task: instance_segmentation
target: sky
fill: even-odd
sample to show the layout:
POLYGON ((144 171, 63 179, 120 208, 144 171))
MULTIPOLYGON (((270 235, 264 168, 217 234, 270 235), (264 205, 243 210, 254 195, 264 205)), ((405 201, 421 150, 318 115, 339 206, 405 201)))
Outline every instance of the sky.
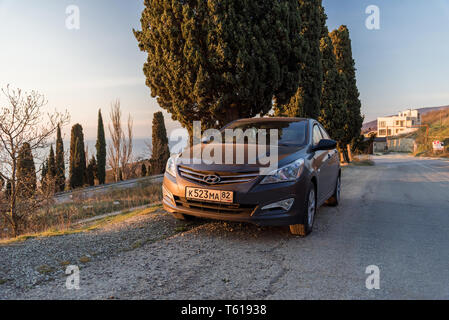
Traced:
MULTIPOLYGON (((144 0, 0 0, 0 88, 9 85, 27 90, 34 89, 45 95, 48 101, 48 110, 67 110, 71 116, 71 125, 64 128, 67 137, 72 124, 82 123, 86 139, 94 139, 96 135, 97 113, 101 107, 106 123, 112 101, 120 99, 124 116, 131 114, 134 120, 134 134, 138 139, 151 137, 151 123, 153 113, 162 109, 151 96, 142 71, 146 55, 139 50, 131 29, 140 29, 140 18, 144 0), (70 30, 66 26, 66 9, 71 4, 80 8, 80 30, 70 30)), ((347 25, 351 34, 353 53, 357 70, 357 80, 365 121, 374 120, 377 116, 389 115, 404 109, 445 105, 449 105, 449 0, 424 1, 420 0, 323 0, 328 18, 327 27, 331 30, 343 24, 347 25), (364 24, 368 16, 364 10, 370 5, 377 5, 380 11, 380 30, 368 30, 364 24)), ((167 127, 169 131, 179 126, 165 113, 167 127)), ((0 107, 5 102, 0 97, 0 107)))

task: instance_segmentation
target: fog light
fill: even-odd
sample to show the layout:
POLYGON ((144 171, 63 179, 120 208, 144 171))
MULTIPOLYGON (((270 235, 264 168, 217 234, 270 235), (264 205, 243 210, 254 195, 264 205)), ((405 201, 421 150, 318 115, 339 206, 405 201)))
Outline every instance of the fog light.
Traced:
POLYGON ((286 211, 290 210, 294 202, 294 198, 289 198, 291 199, 288 199, 276 202, 262 207, 262 210, 277 209, 282 209, 286 211))
POLYGON ((175 205, 175 203, 173 195, 170 191, 165 188, 165 186, 162 186, 162 188, 163 198, 167 199, 170 202, 174 205, 175 205))

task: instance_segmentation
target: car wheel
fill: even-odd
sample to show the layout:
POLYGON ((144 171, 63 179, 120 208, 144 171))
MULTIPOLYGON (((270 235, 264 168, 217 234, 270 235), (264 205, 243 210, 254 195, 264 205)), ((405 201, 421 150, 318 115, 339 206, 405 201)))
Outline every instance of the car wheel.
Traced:
POLYGON ((309 189, 304 205, 303 212, 307 213, 303 216, 304 222, 303 224, 290 225, 290 231, 293 235, 306 236, 312 231, 316 213, 316 190, 315 185, 311 182, 309 189))
POLYGON ((341 192, 341 178, 342 177, 338 176, 335 188, 334 193, 328 201, 328 204, 334 206, 338 206, 340 202, 341 192))

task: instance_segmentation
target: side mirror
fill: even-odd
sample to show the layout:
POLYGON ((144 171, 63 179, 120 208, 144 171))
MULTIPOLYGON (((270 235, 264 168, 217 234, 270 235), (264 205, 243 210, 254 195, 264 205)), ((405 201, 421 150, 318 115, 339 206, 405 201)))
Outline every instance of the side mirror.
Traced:
POLYGON ((311 149, 314 151, 327 150, 331 150, 336 148, 337 147, 337 143, 335 140, 327 139, 323 139, 319 141, 318 145, 315 146, 311 149))

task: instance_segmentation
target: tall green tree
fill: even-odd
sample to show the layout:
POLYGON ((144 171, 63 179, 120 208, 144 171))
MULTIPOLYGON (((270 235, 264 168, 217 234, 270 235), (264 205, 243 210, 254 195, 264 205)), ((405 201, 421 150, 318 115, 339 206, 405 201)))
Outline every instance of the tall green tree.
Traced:
POLYGON ((48 160, 48 173, 50 177, 53 180, 55 178, 56 174, 56 165, 55 156, 53 148, 53 145, 51 145, 48 160))
POLYGON ((298 0, 211 0, 207 1, 199 0, 184 1, 178 0, 146 0, 141 20, 141 31, 134 31, 140 49, 149 55, 143 69, 152 96, 157 98, 159 105, 170 113, 173 119, 178 121, 191 132, 193 120, 202 121, 203 128, 220 126, 237 118, 267 114, 271 110, 273 99, 279 104, 286 104, 297 90, 300 77, 300 64, 304 50, 301 34, 301 20, 298 0))
POLYGON ((86 183, 90 186, 94 186, 95 184, 95 178, 97 167, 97 162, 94 156, 92 156, 92 157, 89 161, 86 171, 86 183))
POLYGON ((150 170, 152 175, 160 174, 165 171, 165 166, 170 154, 168 143, 168 139, 166 129, 162 112, 156 112, 153 117, 152 128, 152 155, 150 161, 150 170))
POLYGON ((104 184, 106 177, 106 153, 107 155, 104 127, 101 111, 101 108, 98 112, 98 116, 97 139, 96 146, 97 158, 96 175, 100 184, 104 184))
POLYGON ((17 173, 17 193, 20 198, 30 198, 35 194, 36 190, 37 182, 35 166, 33 155, 31 149, 30 143, 24 143, 20 149, 18 154, 17 173))
POLYGON ((361 114, 361 103, 359 97, 359 93, 356 82, 355 63, 352 54, 352 46, 348 28, 343 25, 336 30, 332 31, 330 35, 334 48, 334 53, 336 57, 337 70, 343 75, 345 79, 346 93, 345 102, 347 109, 346 122, 347 126, 346 131, 346 141, 350 141, 360 136, 360 134, 364 118, 361 114))
POLYGON ((284 115, 294 117, 302 117, 315 118, 319 117, 323 77, 320 48, 320 39, 322 35, 322 10, 321 0, 299 0, 299 8, 301 16, 301 27, 300 34, 305 43, 305 50, 304 57, 301 63, 301 78, 298 84, 299 86, 295 94, 286 105, 275 105, 275 115, 284 115))
POLYGON ((59 124, 57 128, 56 151, 56 155, 55 164, 56 168, 55 183, 55 191, 58 192, 62 192, 65 190, 65 186, 66 180, 65 173, 64 146, 62 137, 61 132, 60 126, 59 124))
POLYGON ((145 177, 147 174, 147 168, 145 164, 146 163, 142 163, 141 168, 141 177, 145 177))
POLYGON ((75 189, 84 185, 85 181, 86 162, 84 142, 83 127, 79 124, 75 124, 72 128, 71 132, 70 155, 70 174, 69 172, 70 188, 75 189))
POLYGON ((338 142, 340 149, 344 148, 348 142, 346 139, 346 133, 348 129, 347 118, 347 110, 345 102, 346 98, 346 84, 344 76, 337 68, 336 58, 334 52, 334 47, 327 28, 326 23, 327 17, 322 6, 321 10, 322 30, 320 44, 321 60, 323 75, 323 79, 321 101, 321 110, 318 119, 334 140, 338 142))
POLYGON ((41 170, 41 181, 40 179, 41 185, 41 190, 44 192, 48 191, 47 190, 47 185, 48 167, 48 159, 47 159, 42 163, 41 170))

